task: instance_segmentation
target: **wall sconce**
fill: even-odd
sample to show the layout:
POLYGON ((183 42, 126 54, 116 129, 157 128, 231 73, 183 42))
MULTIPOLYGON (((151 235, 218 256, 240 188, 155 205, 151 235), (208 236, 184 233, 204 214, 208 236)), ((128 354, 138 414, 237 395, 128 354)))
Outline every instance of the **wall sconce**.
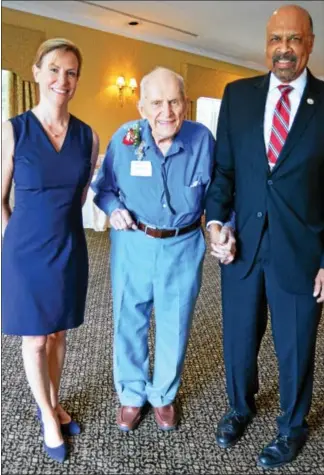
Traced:
POLYGON ((126 84, 125 78, 123 76, 119 76, 116 81, 116 84, 119 90, 119 100, 121 104, 122 106, 123 104, 123 91, 126 84))
MULTIPOLYGON (((123 106, 125 93, 126 81, 124 76, 118 76, 116 82, 116 86, 118 87, 119 93, 119 100, 121 107, 123 106)), ((131 91, 132 96, 134 94, 137 87, 137 82, 135 78, 133 77, 128 81, 127 86, 131 91)))
POLYGON ((129 87, 131 90, 133 95, 135 92, 136 87, 137 89, 137 82, 135 78, 131 78, 129 81, 129 87))

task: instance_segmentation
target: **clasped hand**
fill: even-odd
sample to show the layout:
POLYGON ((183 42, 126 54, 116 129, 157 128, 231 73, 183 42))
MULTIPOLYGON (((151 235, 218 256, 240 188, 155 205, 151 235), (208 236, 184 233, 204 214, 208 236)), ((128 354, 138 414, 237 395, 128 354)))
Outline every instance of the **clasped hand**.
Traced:
POLYGON ((129 229, 137 230, 138 228, 135 222, 127 209, 116 209, 111 213, 110 218, 110 223, 112 227, 116 230, 131 230, 129 229))
POLYGON ((324 268, 321 268, 317 274, 315 281, 313 296, 316 298, 317 296, 317 303, 323 303, 324 301, 324 268))
POLYGON ((218 259, 221 263, 226 265, 230 263, 234 260, 236 252, 236 242, 232 228, 224 226, 222 228, 218 225, 211 225, 210 235, 211 241, 211 254, 218 259))

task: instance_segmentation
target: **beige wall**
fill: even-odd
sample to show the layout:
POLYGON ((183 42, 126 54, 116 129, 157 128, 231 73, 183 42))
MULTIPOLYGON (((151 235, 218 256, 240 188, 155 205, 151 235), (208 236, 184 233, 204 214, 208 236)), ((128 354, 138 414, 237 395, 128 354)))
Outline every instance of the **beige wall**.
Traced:
POLYGON ((2 37, 2 48, 3 68, 8 68, 28 77, 37 47, 44 39, 55 37, 65 37, 75 42, 81 49, 84 59, 84 64, 77 92, 71 104, 71 113, 88 123, 98 132, 101 143, 100 149, 103 153, 109 140, 116 129, 123 123, 138 118, 136 106, 138 91, 133 96, 128 90, 124 105, 120 107, 117 88, 115 84, 117 76, 123 75, 128 79, 135 76, 138 83, 143 76, 158 65, 173 69, 185 77, 189 98, 194 101, 200 96, 220 97, 227 82, 240 77, 246 77, 257 74, 258 72, 212 59, 107 33, 43 17, 3 8, 2 13, 3 30, 2 37))
POLYGON ((17 73, 25 80, 32 80, 33 78, 31 69, 35 53, 38 47, 46 38, 44 32, 7 24, 3 22, 2 27, 2 69, 9 70, 17 73))

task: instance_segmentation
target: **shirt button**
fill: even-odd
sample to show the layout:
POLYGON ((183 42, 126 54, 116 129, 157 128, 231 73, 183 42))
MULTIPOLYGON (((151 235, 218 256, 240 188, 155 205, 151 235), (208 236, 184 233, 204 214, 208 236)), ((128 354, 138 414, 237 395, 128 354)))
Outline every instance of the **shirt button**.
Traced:
POLYGON ((257 217, 260 218, 263 216, 263 213, 259 211, 258 213, 257 211, 257 217))
POLYGON ((269 186, 273 185, 273 181, 271 179, 267 181, 268 185, 271 185, 269 186))
POLYGON ((162 205, 164 209, 165 207, 166 209, 166 204, 165 203, 162 205))

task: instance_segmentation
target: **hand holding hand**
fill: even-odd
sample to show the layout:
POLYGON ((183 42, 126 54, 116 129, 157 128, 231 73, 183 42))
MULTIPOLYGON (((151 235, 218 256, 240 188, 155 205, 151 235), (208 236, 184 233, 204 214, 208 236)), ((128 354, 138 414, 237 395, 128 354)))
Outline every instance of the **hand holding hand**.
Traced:
POLYGON ((212 250, 211 255, 215 256, 221 263, 226 265, 230 263, 234 260, 236 252, 236 242, 233 231, 231 227, 224 226, 221 228, 214 228, 211 232, 211 246, 212 250))
POLYGON ((110 223, 112 227, 116 230, 127 230, 131 229, 135 230, 139 228, 137 226, 127 209, 116 209, 111 213, 110 218, 110 223))
POLYGON ((320 269, 315 279, 315 282, 313 295, 315 298, 318 297, 316 301, 318 302, 316 303, 320 303, 324 302, 324 268, 320 269))

